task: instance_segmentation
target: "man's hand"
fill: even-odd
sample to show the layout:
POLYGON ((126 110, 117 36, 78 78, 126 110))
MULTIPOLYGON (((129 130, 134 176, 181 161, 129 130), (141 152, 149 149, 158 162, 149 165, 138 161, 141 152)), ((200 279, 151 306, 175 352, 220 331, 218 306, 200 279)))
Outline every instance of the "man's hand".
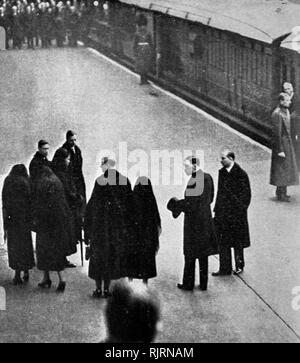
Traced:
POLYGON ((278 152, 278 156, 283 158, 287 157, 286 156, 284 152, 280 152, 279 154, 278 152))

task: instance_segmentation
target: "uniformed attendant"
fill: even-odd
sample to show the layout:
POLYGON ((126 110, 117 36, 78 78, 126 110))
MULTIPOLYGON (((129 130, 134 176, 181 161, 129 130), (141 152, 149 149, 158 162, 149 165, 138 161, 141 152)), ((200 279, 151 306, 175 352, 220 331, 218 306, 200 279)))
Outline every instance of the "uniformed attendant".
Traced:
POLYGON ((295 153, 291 136, 291 119, 289 109, 291 101, 289 95, 285 93, 281 93, 279 96, 279 104, 272 114, 272 154, 271 169, 270 184, 276 186, 276 195, 278 200, 282 202, 289 202, 291 197, 287 195, 287 186, 298 185, 299 181, 298 170, 295 153))
POLYGON ((138 19, 137 24, 137 31, 134 40, 134 51, 136 62, 136 70, 139 75, 140 73, 141 79, 140 84, 143 85, 148 83, 147 81, 148 75, 151 70, 153 57, 153 42, 151 34, 147 31, 147 19, 145 15, 141 14, 138 19))

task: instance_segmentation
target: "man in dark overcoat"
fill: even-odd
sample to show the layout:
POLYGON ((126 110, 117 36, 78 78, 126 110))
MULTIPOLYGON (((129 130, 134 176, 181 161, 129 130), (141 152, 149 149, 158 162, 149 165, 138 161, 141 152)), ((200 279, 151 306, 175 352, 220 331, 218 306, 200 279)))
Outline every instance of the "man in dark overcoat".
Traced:
POLYGON ((82 170, 83 162, 82 154, 80 148, 76 144, 77 136, 73 131, 69 130, 66 134, 66 141, 62 147, 70 152, 70 174, 76 189, 76 193, 80 196, 81 200, 81 204, 78 204, 75 231, 78 242, 81 240, 82 236, 83 217, 86 204, 86 187, 84 178, 82 170))
POLYGON ((195 260, 199 259, 200 281, 200 290, 204 291, 207 290, 208 278, 208 257, 213 254, 217 253, 216 237, 213 225, 212 214, 210 206, 214 198, 214 189, 213 180, 211 176, 200 169, 200 162, 198 158, 190 156, 184 161, 185 173, 190 176, 185 193, 185 198, 181 200, 177 200, 173 197, 169 202, 167 207, 172 211, 173 217, 177 218, 182 211, 185 215, 184 220, 184 253, 185 261, 183 279, 183 283, 177 285, 179 289, 191 291, 194 289, 195 279, 195 260))
POLYGON ((86 201, 86 189, 85 182, 82 170, 83 165, 83 161, 82 154, 80 149, 76 143, 77 137, 76 133, 70 130, 66 134, 66 141, 62 147, 66 149, 70 152, 71 158, 70 169, 71 167, 72 176, 78 192, 86 201))
POLYGON ((86 241, 90 242, 91 255, 89 266, 89 277, 96 281, 96 289, 93 294, 94 298, 109 297, 109 288, 111 280, 118 279, 126 276, 127 270, 127 246, 131 245, 131 241, 134 221, 132 208, 133 206, 133 198, 131 186, 129 180, 115 169, 115 161, 106 157, 101 160, 101 166, 103 173, 96 181, 91 197, 87 205, 85 217, 85 229, 86 241))
POLYGON ((49 147, 49 143, 45 140, 40 140, 38 143, 38 150, 33 157, 33 158, 30 163, 29 167, 30 177, 32 182, 34 183, 39 176, 42 166, 50 167, 51 169, 51 161, 48 160, 49 147))
POLYGON ((291 136, 291 119, 289 109, 291 101, 290 96, 285 93, 281 93, 279 97, 279 104, 272 114, 272 156, 271 167, 270 184, 276 186, 276 195, 278 200, 284 202, 289 202, 291 197, 287 195, 287 186, 298 185, 299 181, 298 171, 295 153, 291 136))
POLYGON ((240 274, 243 270, 245 265, 244 256, 244 248, 250 247, 250 239, 247 212, 251 199, 251 191, 249 178, 247 174, 235 161, 235 155, 232 151, 226 150, 221 153, 221 163, 224 167, 219 170, 218 190, 216 202, 214 210, 215 214, 215 223, 217 230, 219 248, 220 262, 220 267, 218 272, 213 273, 213 276, 231 275, 232 271, 232 267, 231 248, 234 248, 235 262, 236 269, 233 274, 240 274))

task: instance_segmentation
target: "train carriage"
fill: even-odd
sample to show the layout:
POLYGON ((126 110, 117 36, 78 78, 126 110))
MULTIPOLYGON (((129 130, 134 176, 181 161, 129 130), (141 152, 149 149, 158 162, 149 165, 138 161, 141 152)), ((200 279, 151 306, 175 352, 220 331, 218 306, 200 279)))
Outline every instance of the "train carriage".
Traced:
POLYGON ((276 97, 280 91, 282 82, 290 81, 295 85, 296 93, 300 95, 299 82, 299 54, 293 49, 287 49, 284 43, 298 24, 300 5, 274 0, 225 0, 221 2, 216 0, 122 0, 106 2, 109 6, 107 21, 99 25, 97 37, 99 47, 130 67, 134 65, 133 43, 135 31, 136 16, 141 12, 148 17, 148 30, 152 32, 157 56, 152 78, 159 83, 196 104, 267 146, 270 138, 270 114, 276 103, 276 97))

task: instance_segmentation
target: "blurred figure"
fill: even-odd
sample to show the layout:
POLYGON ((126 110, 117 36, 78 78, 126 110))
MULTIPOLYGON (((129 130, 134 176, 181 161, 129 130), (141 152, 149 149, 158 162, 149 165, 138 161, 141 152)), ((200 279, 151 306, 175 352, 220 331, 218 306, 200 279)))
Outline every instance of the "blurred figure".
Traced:
POLYGON ((132 209, 133 202, 131 186, 129 180, 115 169, 115 161, 106 157, 101 160, 101 167, 103 174, 96 180, 92 195, 87 205, 85 219, 85 233, 86 239, 90 244, 91 254, 89 266, 89 277, 96 281, 96 289, 93 294, 94 298, 109 297, 109 291, 110 281, 116 279, 126 276, 126 259, 127 253, 126 248, 130 244, 132 209), (102 296, 102 288, 104 290, 102 296))
POLYGON ((13 48, 16 49, 16 48, 20 49, 22 48, 23 32, 22 24, 21 19, 20 13, 18 12, 18 8, 15 6, 13 6, 12 28, 13 48))
POLYGON ((50 271, 56 271, 58 275, 59 281, 57 292, 64 292, 66 284, 63 280, 62 272, 65 267, 65 258, 69 251, 70 246, 72 243, 72 233, 69 215, 69 210, 65 196, 64 189, 61 181, 57 178, 52 170, 48 167, 42 167, 37 183, 36 192, 36 202, 34 206, 34 216, 36 228, 36 243, 37 265, 38 269, 44 272, 44 276, 42 282, 37 285, 41 288, 50 288, 52 283, 50 279, 50 271))
POLYGON ((300 171, 300 104, 299 100, 295 100, 295 98, 294 89, 292 84, 286 81, 283 85, 283 92, 290 96, 291 102, 289 108, 291 119, 291 136, 295 153, 297 163, 298 171, 300 171))
POLYGON ((9 49, 9 20, 5 12, 5 9, 2 7, 0 7, 0 27, 3 27, 5 31, 5 45, 6 49, 9 49))
POLYGON ((157 296, 143 284, 130 283, 125 281, 119 281, 114 284, 111 296, 108 301, 105 311, 105 317, 108 333, 105 343, 149 343, 153 342, 158 331, 158 327, 160 318, 160 308, 157 296))
POLYGON ((70 33, 69 44, 71 47, 77 47, 77 42, 79 38, 80 30, 79 25, 79 16, 74 6, 71 6, 70 8, 70 12, 68 20, 69 24, 69 29, 70 33))
POLYGON ((136 214, 136 228, 137 236, 133 245, 129 249, 128 253, 129 255, 127 276, 130 278, 142 279, 147 284, 149 278, 157 277, 156 262, 156 257, 159 247, 159 236, 161 233, 161 221, 159 212, 150 179, 141 176, 136 182, 133 193, 135 214, 136 214))
POLYGON ((250 240, 247 211, 251 201, 251 189, 248 175, 235 161, 235 153, 229 150, 224 150, 221 154, 221 163, 223 167, 219 171, 219 176, 217 197, 214 210, 215 214, 215 224, 217 229, 220 261, 219 271, 212 274, 214 276, 223 276, 232 274, 232 261, 231 248, 234 248, 235 264, 235 269, 234 274, 237 275, 243 272, 245 266, 244 249, 250 247, 250 240))
POLYGON ((39 23, 39 31, 41 39, 42 47, 43 48, 48 48, 49 44, 49 37, 48 33, 50 28, 50 14, 48 13, 48 9, 46 4, 45 3, 41 3, 41 8, 39 23))
POLYGON ((137 31, 134 40, 134 52, 136 60, 136 70, 139 75, 140 73, 141 79, 140 84, 143 85, 148 83, 148 75, 151 70, 152 66, 153 54, 153 42, 151 34, 148 32, 147 27, 148 22, 145 15, 141 14, 137 20, 137 31))
POLYGON ((276 186, 276 194, 278 201, 286 202, 290 202, 290 196, 287 195, 287 186, 298 185, 299 181, 298 170, 295 153, 291 137, 291 118, 289 110, 290 104, 291 103, 290 96, 286 93, 281 93, 279 96, 279 104, 272 114, 272 154, 271 169, 270 184, 276 186))
POLYGON ((27 39, 28 48, 30 49, 34 49, 34 45, 35 27, 36 27, 35 20, 35 16, 32 10, 31 6, 27 6, 26 9, 26 13, 24 19, 24 32, 27 39))
MULTIPOLYGON (((77 193, 76 188, 74 182, 72 178, 70 167, 70 155, 69 151, 63 148, 59 148, 55 153, 54 157, 52 161, 52 168, 55 174, 63 184, 66 199, 69 209, 70 217, 72 228, 72 233, 70 237, 71 244, 67 253, 67 256, 71 256, 77 252, 77 246, 78 240, 76 236, 75 227, 77 220, 77 209, 81 204, 81 196, 77 193)), ((65 262, 66 262, 65 267, 70 268, 76 267, 77 266, 66 259, 65 262)))
POLYGON ((287 94, 290 98, 290 102, 291 101, 289 108, 291 114, 292 113, 294 109, 293 106, 294 90, 294 89, 292 84, 288 82, 284 82, 282 88, 283 91, 282 92, 287 94))
POLYGON ((4 229, 4 239, 7 239, 9 267, 15 270, 15 276, 12 282, 16 285, 29 281, 29 270, 35 266, 31 232, 31 219, 30 196, 30 188, 29 177, 26 168, 23 164, 18 164, 13 167, 4 182, 2 193, 2 202, 4 229), (22 281, 21 277, 21 271, 25 272, 22 281))
POLYGON ((55 34, 56 41, 57 47, 63 47, 66 35, 64 19, 63 8, 62 6, 59 6, 54 20, 55 34))

